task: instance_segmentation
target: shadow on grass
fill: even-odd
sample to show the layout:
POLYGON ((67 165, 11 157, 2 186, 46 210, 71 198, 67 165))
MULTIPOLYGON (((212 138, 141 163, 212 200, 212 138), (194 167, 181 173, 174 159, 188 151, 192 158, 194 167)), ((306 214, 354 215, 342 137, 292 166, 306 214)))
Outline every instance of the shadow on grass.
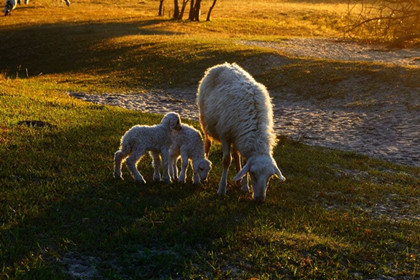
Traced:
MULTIPOLYGON (((214 42, 202 42, 207 39, 176 38, 184 33, 167 30, 159 24, 168 22, 164 20, 141 20, 137 22, 82 22, 71 24, 56 24, 27 26, 0 30, 0 72, 9 77, 18 77, 23 78, 45 74, 63 74, 68 75, 68 80, 81 83, 92 82, 83 80, 83 75, 88 74, 95 75, 96 82, 102 82, 110 86, 130 85, 130 88, 141 87, 152 87, 177 85, 177 87, 195 85, 206 68, 215 64, 227 61, 241 61, 252 52, 239 49, 232 49, 231 44, 217 47, 214 42)), ((215 41, 220 44, 220 39, 215 41)))
MULTIPOLYGON (((78 71, 82 71, 86 69, 101 68, 107 66, 125 53, 129 52, 130 48, 120 47, 98 51, 102 43, 115 38, 132 35, 180 35, 181 33, 155 29, 148 27, 165 21, 155 20, 147 20, 149 21, 131 22, 110 22, 106 23, 100 22, 95 23, 89 22, 80 22, 73 24, 56 24, 34 25, 9 29, 4 29, 0 31, 0 59, 2 62, 0 68, 0 72, 5 72, 14 77, 17 71, 21 71, 20 76, 24 77, 24 72, 27 68, 30 75, 57 73, 64 73, 78 71), (97 61, 99 55, 103 61, 97 61)), ((136 46, 143 46, 141 42, 136 46)), ((146 41, 144 44, 150 46, 146 41)))
MULTIPOLYGON (((91 261, 86 265, 87 269, 96 266, 100 269, 99 275, 108 274, 152 277, 158 275, 174 275, 181 272, 185 264, 190 262, 214 241, 231 233, 252 215, 253 202, 250 197, 240 203, 231 203, 235 198, 217 199, 215 186, 197 186, 190 184, 169 184, 151 182, 152 170, 148 156, 140 162, 139 168, 149 182, 146 186, 136 186, 125 168, 124 181, 112 178, 112 159, 114 151, 118 149, 119 139, 125 129, 135 122, 158 122, 159 116, 142 120, 143 115, 133 114, 121 122, 123 115, 109 111, 102 106, 101 113, 92 118, 96 125, 82 125, 67 130, 61 124, 56 127, 24 127, 26 132, 41 133, 38 137, 30 139, 26 142, 8 147, 1 157, 12 164, 2 170, 2 218, 1 241, 2 245, 0 260, 6 267, 3 275, 47 278, 52 275, 61 275, 60 267, 64 265, 67 269, 87 258, 91 261), (11 158, 22 158, 24 161, 15 161, 11 158), (73 259, 75 255, 80 256, 78 260, 73 259), (73 256, 72 262, 68 257, 73 256)), ((237 195, 233 190, 233 198, 237 195)))

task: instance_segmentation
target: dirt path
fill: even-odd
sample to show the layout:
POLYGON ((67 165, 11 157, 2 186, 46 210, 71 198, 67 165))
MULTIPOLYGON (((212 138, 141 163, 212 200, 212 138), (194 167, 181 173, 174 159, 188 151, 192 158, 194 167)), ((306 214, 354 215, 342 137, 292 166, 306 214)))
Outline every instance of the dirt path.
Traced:
MULTIPOLYGON (((404 105, 395 105, 391 111, 388 107, 380 106, 364 111, 359 110, 355 111, 350 108, 334 107, 322 107, 310 102, 290 101, 273 97, 275 125, 276 133, 287 135, 293 139, 301 141, 307 144, 328 147, 348 151, 352 151, 406 165, 420 166, 420 118, 420 114, 418 110, 407 111, 404 105)), ((180 113, 183 118, 198 120, 198 112, 195 102, 195 89, 172 89, 168 92, 158 91, 137 95, 94 95, 79 93, 69 93, 74 97, 99 104, 112 105, 134 110, 163 114, 172 111, 180 113)))
MULTIPOLYGON (((283 134, 307 144, 352 151, 406 165, 420 166, 420 108, 420 88, 411 89, 407 95, 399 92, 378 93, 374 98, 376 102, 369 106, 349 106, 341 101, 333 101, 327 104, 322 104, 311 101, 297 101, 292 92, 288 95, 270 91, 273 101, 276 133, 283 134)), ((370 61, 420 68, 420 49, 416 48, 400 50, 386 51, 377 47, 323 38, 298 38, 277 42, 240 41, 240 43, 278 49, 293 55, 311 57, 353 61, 370 61)), ((158 90, 138 95, 94 95, 79 93, 69 93, 74 97, 95 103, 118 106, 133 110, 137 110, 162 114, 172 111, 180 113, 183 118, 198 120, 198 112, 195 103, 195 96, 196 88, 170 89, 164 91, 158 90)), ((354 80, 351 84, 362 83, 366 81, 354 80)))
POLYGON ((387 49, 381 46, 359 44, 355 42, 326 38, 296 38, 292 39, 289 39, 278 42, 248 41, 241 41, 239 42, 246 45, 266 47, 282 51, 297 56, 328 59, 351 61, 366 61, 405 66, 420 67, 420 48, 396 49, 387 49))

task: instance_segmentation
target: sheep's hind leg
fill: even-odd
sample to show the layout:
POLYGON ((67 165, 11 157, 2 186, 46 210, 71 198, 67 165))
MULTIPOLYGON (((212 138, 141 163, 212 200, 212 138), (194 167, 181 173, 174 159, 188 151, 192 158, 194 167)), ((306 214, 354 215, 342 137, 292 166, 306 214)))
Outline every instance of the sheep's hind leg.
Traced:
POLYGON ((212 144, 208 137, 206 135, 205 140, 205 157, 208 158, 210 149, 211 148, 211 144, 212 144))
POLYGON ((121 171, 122 163, 123 159, 127 156, 120 150, 118 150, 114 155, 114 178, 118 178, 123 179, 121 171))
POLYGON ((223 156, 223 170, 221 179, 219 184, 218 195, 225 195, 226 193, 227 182, 228 172, 231 162, 230 145, 222 142, 223 156))
POLYGON ((138 151, 134 152, 128 157, 126 161, 128 169, 135 180, 137 184, 146 184, 146 181, 137 169, 137 163, 141 157, 142 156, 144 155, 144 152, 141 152, 138 151))

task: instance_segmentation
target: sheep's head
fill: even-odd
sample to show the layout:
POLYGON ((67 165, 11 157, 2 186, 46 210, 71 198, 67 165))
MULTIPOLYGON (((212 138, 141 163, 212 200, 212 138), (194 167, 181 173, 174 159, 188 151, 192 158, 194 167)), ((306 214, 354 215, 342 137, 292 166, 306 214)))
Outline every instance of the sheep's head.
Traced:
POLYGON ((259 155, 261 156, 250 157, 245 165, 234 178, 235 181, 239 180, 249 172, 254 193, 253 197, 255 201, 262 202, 266 199, 266 193, 270 179, 273 175, 283 181, 287 180, 282 174, 272 156, 266 155, 259 155))
POLYGON ((198 161, 199 162, 194 163, 194 183, 197 184, 198 184, 206 180, 209 173, 212 167, 212 163, 208 159, 204 158, 198 161))
POLYGON ((171 113, 168 113, 162 118, 161 123, 166 125, 172 130, 177 130, 177 131, 181 130, 181 120, 179 114, 173 112, 169 112, 171 113))

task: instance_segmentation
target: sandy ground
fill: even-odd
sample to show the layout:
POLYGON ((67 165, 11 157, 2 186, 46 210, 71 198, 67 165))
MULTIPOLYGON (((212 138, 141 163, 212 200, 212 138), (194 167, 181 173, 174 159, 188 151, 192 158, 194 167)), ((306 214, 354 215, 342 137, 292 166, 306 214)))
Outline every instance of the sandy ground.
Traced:
POLYGON ((377 62, 396 65, 420 67, 420 48, 396 49, 387 49, 381 46, 359 44, 355 42, 339 40, 340 39, 314 38, 296 38, 275 42, 251 41, 241 41, 242 44, 271 48, 298 56, 339 60, 354 61, 364 61, 377 62))
MULTIPOLYGON (((420 89, 416 88, 403 95, 403 101, 400 94, 384 94, 380 91, 375 98, 375 102, 370 106, 353 106, 348 102, 337 101, 324 104, 311 101, 296 101, 292 93, 286 95, 270 91, 274 107, 274 116, 276 133, 286 135, 294 139, 308 144, 355 152, 405 165, 420 166, 420 109, 420 89)), ((312 57, 364 61, 370 61, 414 67, 420 67, 420 49, 414 49, 394 50, 386 52, 375 47, 327 39, 298 38, 277 43, 247 41, 241 43, 279 49, 292 55, 312 57)), ((180 89, 172 88, 165 90, 152 90, 146 94, 132 95, 117 95, 113 94, 93 95, 81 93, 69 93, 74 97, 99 104, 113 105, 133 110, 137 110, 162 114, 172 111, 180 113, 183 118, 198 120, 198 112, 195 103, 195 96, 196 88, 188 88, 180 89)), ((364 81, 350 81, 357 84, 364 81)))

